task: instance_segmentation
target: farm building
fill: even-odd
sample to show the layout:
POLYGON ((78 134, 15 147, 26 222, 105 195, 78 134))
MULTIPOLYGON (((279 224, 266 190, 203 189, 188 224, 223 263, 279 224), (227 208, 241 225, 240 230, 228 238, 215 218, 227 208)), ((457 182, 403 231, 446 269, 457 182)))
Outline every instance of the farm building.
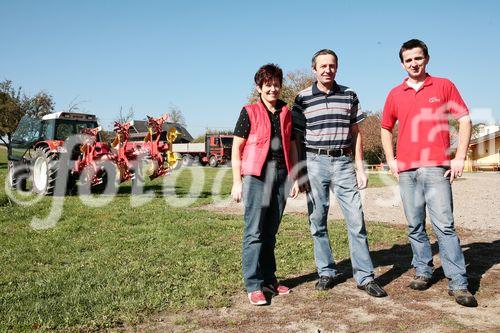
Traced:
POLYGON ((467 171, 489 170, 496 171, 500 171, 500 131, 497 131, 471 140, 469 147, 469 152, 467 158, 467 163, 466 167, 467 171))

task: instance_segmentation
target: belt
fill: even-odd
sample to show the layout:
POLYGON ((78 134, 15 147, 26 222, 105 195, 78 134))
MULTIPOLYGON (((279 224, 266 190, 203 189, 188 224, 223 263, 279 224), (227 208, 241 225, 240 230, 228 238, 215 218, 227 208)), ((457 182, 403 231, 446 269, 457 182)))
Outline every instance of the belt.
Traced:
POLYGON ((319 148, 314 148, 306 147, 306 151, 309 152, 321 155, 325 155, 333 157, 347 156, 351 155, 351 148, 331 149, 331 150, 319 148))

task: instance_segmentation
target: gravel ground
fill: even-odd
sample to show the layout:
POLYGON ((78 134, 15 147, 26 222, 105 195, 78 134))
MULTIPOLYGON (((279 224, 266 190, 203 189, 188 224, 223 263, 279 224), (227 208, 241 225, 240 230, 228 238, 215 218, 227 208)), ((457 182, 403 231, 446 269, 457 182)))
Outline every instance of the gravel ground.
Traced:
MULTIPOLYGON (((455 223, 457 227, 476 230, 500 232, 500 225, 499 200, 497 196, 500 190, 500 173, 466 173, 463 177, 453 183, 454 211, 455 223)), ((363 204, 366 221, 376 221, 400 224, 406 224, 406 222, 400 197, 398 186, 384 186, 386 187, 368 188, 362 191, 363 204)), ((302 194, 294 200, 289 198, 285 212, 292 213, 307 213, 306 196, 302 194)), ((243 212, 243 204, 236 204, 228 200, 215 204, 208 205, 202 208, 224 211, 243 212)), ((329 214, 332 218, 343 219, 342 213, 334 197, 332 195, 329 214)))

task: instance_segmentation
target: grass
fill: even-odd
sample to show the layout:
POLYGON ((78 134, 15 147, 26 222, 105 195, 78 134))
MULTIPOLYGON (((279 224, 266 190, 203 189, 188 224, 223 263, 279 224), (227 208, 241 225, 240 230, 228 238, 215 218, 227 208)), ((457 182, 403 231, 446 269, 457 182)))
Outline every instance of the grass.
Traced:
MULTIPOLYGON (((191 309, 230 306, 230 296, 243 289, 240 267, 241 255, 242 216, 215 213, 199 209, 171 207, 167 204, 172 198, 172 191, 187 197, 190 184, 198 184, 202 172, 207 181, 201 187, 201 197, 193 200, 195 208, 212 201, 210 190, 214 184, 221 184, 222 197, 229 196, 231 180, 229 169, 192 168, 180 171, 171 176, 147 183, 146 189, 157 195, 148 203, 139 207, 131 207, 130 184, 123 185, 118 196, 107 207, 95 208, 84 206, 77 196, 66 197, 61 218, 54 228, 36 231, 29 226, 32 216, 45 217, 51 209, 51 198, 44 198, 33 206, 22 207, 0 200, 0 318, 0 331, 12 330, 16 331, 47 330, 72 331, 103 329, 141 322, 150 315, 165 310, 182 313, 191 309), (167 194, 162 191, 162 181, 166 182, 167 194), (196 174, 194 182, 190 173, 196 174)), ((285 215, 280 229, 276 253, 279 278, 295 277, 315 271, 311 239, 305 214, 285 215)), ((371 248, 405 239, 403 231, 383 224, 368 223, 371 248)), ((331 241, 338 261, 348 257, 348 240, 341 221, 330 221, 331 241)), ((3 191, 6 168, 0 165, 0 199, 6 195, 3 191)))
POLYGON ((7 164, 7 150, 5 146, 4 145, 0 145, 0 167, 1 167, 7 164))
POLYGON ((377 187, 390 186, 397 185, 397 180, 391 174, 384 172, 369 172, 368 174, 367 172, 368 178, 368 187, 377 187))
POLYGON ((5 188, 5 183, 7 172, 7 150, 5 146, 1 145, 0 146, 0 206, 2 206, 8 203, 8 199, 5 193, 4 186, 5 188))

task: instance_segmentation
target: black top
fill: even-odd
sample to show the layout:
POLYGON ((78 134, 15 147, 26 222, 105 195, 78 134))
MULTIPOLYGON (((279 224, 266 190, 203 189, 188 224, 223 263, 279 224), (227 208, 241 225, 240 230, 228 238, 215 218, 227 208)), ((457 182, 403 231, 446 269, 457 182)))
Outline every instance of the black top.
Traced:
MULTIPOLYGON (((282 107, 285 105, 283 101, 278 101, 275 112, 273 113, 266 108, 271 126, 271 133, 270 148, 266 160, 268 162, 275 161, 278 169, 286 169, 286 165, 281 135, 280 116, 282 107)), ((241 111, 240 115, 235 127, 234 135, 246 139, 248 139, 250 131, 250 122, 247 111, 244 107, 241 111)), ((294 140, 293 128, 291 134, 291 140, 294 140)))

